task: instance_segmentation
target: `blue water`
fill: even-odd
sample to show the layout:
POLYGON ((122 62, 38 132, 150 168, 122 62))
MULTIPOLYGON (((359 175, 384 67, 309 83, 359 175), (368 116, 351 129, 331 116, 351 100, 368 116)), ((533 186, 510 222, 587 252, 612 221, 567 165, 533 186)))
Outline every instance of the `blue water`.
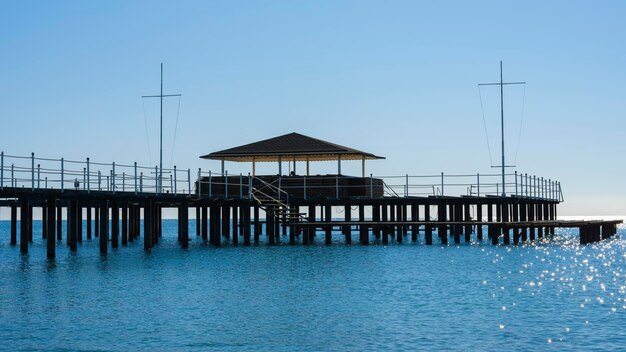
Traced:
POLYGON ((188 251, 180 249, 176 240, 176 221, 164 221, 164 238, 152 252, 144 253, 142 240, 109 252, 107 256, 99 256, 97 240, 85 240, 73 254, 59 241, 56 261, 45 259, 45 244, 41 239, 39 221, 34 224, 35 239, 28 255, 21 255, 18 247, 10 247, 8 222, 0 222, 0 350, 12 351, 44 350, 117 351, 140 350, 290 351, 457 350, 622 350, 626 348, 626 242, 622 228, 616 238, 594 245, 578 246, 575 232, 560 231, 552 242, 529 246, 493 246, 487 243, 454 246, 413 244, 407 237, 404 244, 359 246, 338 244, 324 245, 320 235, 313 246, 268 245, 211 248, 194 236, 188 251))

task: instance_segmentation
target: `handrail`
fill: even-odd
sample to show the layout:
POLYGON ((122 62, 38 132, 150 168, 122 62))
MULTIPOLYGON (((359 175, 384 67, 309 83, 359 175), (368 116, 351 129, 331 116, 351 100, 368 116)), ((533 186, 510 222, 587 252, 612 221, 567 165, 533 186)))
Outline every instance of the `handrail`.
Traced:
MULTIPOLYGON (((238 183, 226 174, 208 172, 209 191, 212 185, 226 186, 238 184, 240 196, 250 198, 253 191, 259 195, 266 194, 279 199, 287 198, 294 194, 303 194, 304 198, 314 196, 317 191, 339 198, 351 194, 381 194, 381 186, 383 196, 400 197, 439 195, 500 196, 504 193, 509 196, 556 201, 565 201, 561 184, 557 181, 517 172, 507 173, 504 186, 500 179, 501 174, 448 174, 371 176, 358 183, 338 182, 348 177, 340 175, 292 176, 276 176, 272 180, 248 175, 247 182, 243 181, 240 174, 238 183), (302 184, 289 182, 299 177, 303 180, 302 184), (248 190, 248 196, 242 190, 245 186, 248 190), (316 182, 310 182, 308 177, 315 178, 316 182)), ((88 192, 123 192, 167 194, 201 195, 197 188, 206 184, 205 173, 198 169, 198 180, 192 184, 190 169, 181 169, 177 167, 159 169, 155 166, 130 165, 123 163, 103 163, 87 159, 83 161, 38 157, 34 154, 27 156, 17 156, 0 151, 0 190, 9 187, 30 189, 34 191, 45 188, 84 190, 88 192)))

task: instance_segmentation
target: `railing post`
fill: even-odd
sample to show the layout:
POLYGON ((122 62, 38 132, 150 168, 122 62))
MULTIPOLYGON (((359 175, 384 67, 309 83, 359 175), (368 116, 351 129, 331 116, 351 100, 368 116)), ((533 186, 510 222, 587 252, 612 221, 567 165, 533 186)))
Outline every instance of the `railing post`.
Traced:
POLYGON ((370 174, 370 197, 373 198, 373 174, 370 174))
POLYGON ((86 188, 86 167, 84 167, 83 170, 83 190, 87 189, 86 188))
POLYGON ((209 186, 208 184, 209 188, 208 192, 209 194, 209 198, 213 197, 212 196, 212 174, 210 170, 209 171, 209 186))
POLYGON ((0 189, 4 189, 4 151, 0 152, 0 189))
POLYGON ((32 185, 31 183, 32 189, 33 192, 35 188, 35 181, 34 164, 34 153, 31 153, 31 179, 32 185))
POLYGON ((37 188, 40 189, 40 164, 38 164, 37 167, 37 188))
POLYGON ((534 198, 537 198, 537 179, 536 175, 533 175, 533 186, 534 198))
POLYGON ((123 172, 122 175, 122 191, 125 192, 125 172, 123 172))
POLYGON ((158 166, 155 166, 155 194, 160 194, 160 188, 159 190, 162 180, 159 179, 159 173, 158 166))
MULTIPOLYGON (((197 194, 199 198, 201 194, 201 168, 199 168, 197 174, 197 194)), ((210 198, 210 195, 209 196, 210 198)))
POLYGON ((514 174, 515 180, 515 195, 518 196, 518 188, 517 175, 518 175, 516 170, 514 174))
POLYGON ((174 166, 174 194, 178 193, 177 192, 177 168, 175 164, 174 166))
POLYGON ((441 197, 445 196, 444 195, 444 174, 445 173, 441 172, 441 197))
POLYGON ((14 178, 14 164, 12 164, 11 167, 11 187, 15 188, 17 185, 17 183, 15 179, 14 178))
POLYGON ((526 189, 525 193, 526 197, 529 197, 529 187, 528 178, 528 174, 526 174, 524 175, 525 181, 525 189, 526 189))
POLYGON ((224 198, 227 198, 228 196, 228 171, 225 171, 225 191, 224 198))
POLYGON ((303 194, 304 200, 308 199, 307 198, 307 179, 306 174, 303 179, 303 184, 304 182, 303 187, 304 185, 303 194))
POLYGON ((190 171, 189 167, 187 171, 188 187, 188 195, 191 195, 191 186, 190 175, 190 171))
POLYGON ((240 173, 240 180, 239 191, 240 199, 244 198, 243 197, 243 193, 242 195, 243 189, 243 184, 242 173, 240 173))
POLYGON ((48 186, 48 179, 46 175, 45 180, 45 187, 47 190, 48 186))
POLYGON ((336 178, 336 198, 339 199, 339 175, 337 175, 336 178))
POLYGON ((87 192, 90 193, 90 159, 89 156, 86 160, 87 164, 87 182, 86 180, 87 186, 87 192))
POLYGON ((101 183, 102 179, 101 172, 102 171, 98 170, 98 190, 101 191, 102 189, 101 183))
POLYGON ((61 192, 64 192, 64 158, 61 158, 61 192))
POLYGON ((480 176, 478 172, 477 175, 477 197, 480 197, 480 176))
POLYGON ((134 190, 136 195, 138 191, 137 185, 138 183, 137 166, 137 162, 134 162, 134 190))
POLYGON ((252 174, 248 173, 248 199, 252 199, 252 180, 251 175, 252 174))
POLYGON ((111 186, 113 194, 115 194, 116 190, 115 179, 116 170, 115 169, 115 162, 113 162, 112 165, 112 173, 111 178, 112 176, 111 182, 111 186))
POLYGON ((170 188, 169 192, 171 193, 173 190, 173 176, 174 175, 170 174, 170 188))
POLYGON ((142 194, 143 192, 143 172, 140 172, 139 186, 139 190, 142 194))
POLYGON ((409 189, 409 178, 408 174, 406 174, 405 185, 405 197, 408 197, 409 189))

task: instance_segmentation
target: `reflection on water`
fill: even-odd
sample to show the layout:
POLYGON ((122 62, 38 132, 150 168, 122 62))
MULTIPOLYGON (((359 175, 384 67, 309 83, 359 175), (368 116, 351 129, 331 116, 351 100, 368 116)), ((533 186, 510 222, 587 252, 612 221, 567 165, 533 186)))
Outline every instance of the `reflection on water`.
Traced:
POLYGON ((276 350, 281 351, 450 349, 457 350, 537 350, 622 349, 626 344, 626 241, 621 228, 616 239, 580 247, 574 231, 560 231, 552 242, 520 246, 491 246, 488 242, 445 246, 416 244, 359 246, 331 245, 295 246, 209 247, 194 237, 189 250, 181 250, 176 243, 176 222, 165 221, 163 239, 152 253, 143 252, 141 240, 100 257, 97 240, 85 240, 74 254, 69 252, 63 242, 59 242, 56 261, 45 259, 45 243, 36 237, 27 256, 8 244, 8 223, 0 222, 0 350, 163 350, 276 350))

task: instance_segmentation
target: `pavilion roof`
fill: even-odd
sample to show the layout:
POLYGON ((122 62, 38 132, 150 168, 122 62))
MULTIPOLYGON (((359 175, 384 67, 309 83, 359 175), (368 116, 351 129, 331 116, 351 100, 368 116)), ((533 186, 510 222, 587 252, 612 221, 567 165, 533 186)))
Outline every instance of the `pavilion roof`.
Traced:
POLYGON ((376 155, 307 136, 295 132, 280 136, 243 145, 211 153, 200 157, 204 159, 222 160, 240 162, 276 162, 280 160, 285 161, 314 161, 343 160, 352 160, 383 159, 385 158, 376 155))

